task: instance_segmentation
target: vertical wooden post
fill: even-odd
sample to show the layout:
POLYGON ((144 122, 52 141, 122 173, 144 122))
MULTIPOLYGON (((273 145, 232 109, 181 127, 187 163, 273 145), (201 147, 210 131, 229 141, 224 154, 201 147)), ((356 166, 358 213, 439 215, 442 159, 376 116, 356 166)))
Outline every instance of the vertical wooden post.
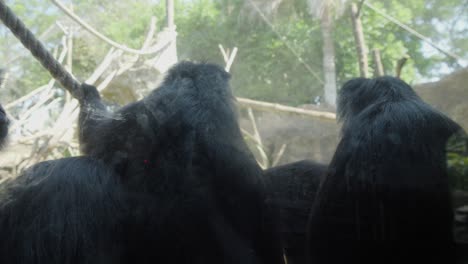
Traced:
POLYGON ((166 0, 166 19, 167 27, 172 28, 173 28, 175 24, 174 23, 174 0, 166 0))
POLYGON ((372 51, 374 63, 374 77, 384 76, 384 69, 382 64, 380 50, 378 49, 373 49, 372 51))
MULTIPOLYGON (((65 68, 71 75, 73 71, 73 57, 72 59, 73 53, 73 36, 74 30, 73 26, 69 26, 67 29, 66 42, 67 51, 65 68)), ((65 93, 65 101, 69 103, 72 99, 72 98, 70 93, 65 93)), ((70 1, 70 9, 73 13, 74 10, 72 1, 70 1)))
POLYGON ((360 73, 361 77, 367 77, 368 75, 368 68, 367 49, 365 45, 365 43, 362 26, 360 18, 357 13, 358 11, 357 7, 355 3, 351 3, 351 16, 354 36, 355 38, 356 46, 357 50, 360 73))
POLYGON ((326 3, 320 20, 321 19, 322 47, 323 57, 324 83, 324 95, 325 103, 330 106, 334 108, 336 107, 336 99, 337 95, 336 75, 335 52, 333 37, 333 18, 332 13, 331 6, 326 3))
POLYGON ((171 65, 175 64, 178 60, 177 54, 176 33, 176 27, 174 19, 175 10, 174 9, 174 0, 166 0, 166 26, 165 31, 174 33, 175 34, 174 38, 171 42, 169 47, 158 57, 159 64, 160 64, 165 66, 161 66, 164 71, 168 69, 171 65), (165 64, 161 62, 166 61, 165 64))

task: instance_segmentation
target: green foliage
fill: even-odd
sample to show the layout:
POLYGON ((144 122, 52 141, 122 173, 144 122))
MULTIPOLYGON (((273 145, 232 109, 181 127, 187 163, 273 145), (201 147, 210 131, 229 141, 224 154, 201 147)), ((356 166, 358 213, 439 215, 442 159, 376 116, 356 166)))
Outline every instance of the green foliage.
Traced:
POLYGON ((448 156, 448 164, 449 174, 453 185, 455 189, 458 189, 468 191, 468 156, 465 156, 454 153, 450 153, 448 156))
POLYGON ((447 164, 449 172, 450 177, 454 188, 464 190, 468 190, 468 136, 464 133, 459 133, 452 137, 447 144, 447 164))
MULTIPOLYGON (((6 27, 0 27, 0 46, 3 50, 0 54, 0 59, 3 63, 0 67, 10 67, 10 72, 16 73, 19 77, 17 82, 14 85, 14 89, 8 89, 9 93, 1 94, 8 100, 13 95, 17 97, 41 85, 45 84, 50 76, 47 72, 30 54, 6 27)), ((17 1, 6 1, 6 3, 32 32, 38 35, 45 31, 57 19, 57 15, 49 5, 44 5, 42 0, 32 0, 27 2, 17 1), (41 19, 36 18, 41 17, 41 19)), ((46 44, 48 47, 52 47, 60 40, 55 36, 51 36, 46 44)))
POLYGON ((468 135, 462 133, 461 135, 457 135, 450 139, 447 145, 447 161, 449 173, 453 186, 457 189, 468 190, 468 135))
MULTIPOLYGON (((234 75, 233 84, 236 94, 252 98, 296 105, 311 102, 313 97, 323 94, 322 85, 304 65, 308 65, 317 75, 322 76, 321 34, 318 21, 308 14, 306 0, 284 1, 276 13, 267 17, 274 27, 270 27, 250 6, 246 9, 246 1, 234 0, 192 1, 184 6, 192 11, 179 11, 180 17, 176 17, 179 32, 178 49, 181 58, 188 58, 223 63, 217 44, 221 43, 226 47, 239 46, 239 52, 232 69, 234 75), (303 64, 294 53, 304 60, 303 64)), ((382 61, 387 75, 394 75, 397 61, 408 54, 410 57, 402 72, 402 78, 411 83, 419 82, 422 76, 427 79, 443 75, 437 70, 444 61, 449 67, 453 66, 448 58, 430 47, 424 47, 422 41, 380 15, 364 6, 361 14, 366 43, 370 50, 381 49, 382 61), (427 56, 427 49, 434 53, 427 56)), ((438 22, 460 12, 455 6, 462 5, 460 1, 452 0, 451 3, 419 0, 413 1, 391 0, 389 1, 373 1, 374 6, 437 41, 440 30, 434 30, 432 23, 435 17, 438 22), (428 11, 427 5, 435 5, 433 9, 428 11), (433 10, 437 10, 437 14, 430 15, 433 10)), ((338 85, 349 79, 359 75, 355 44, 348 9, 346 13, 335 21, 335 43, 338 85)), ((368 55, 371 75, 374 67, 371 54, 368 55)), ((464 38, 456 36, 454 43, 463 42, 464 38)))
POLYGON ((456 153, 448 153, 448 167, 450 176, 452 181, 452 185, 457 189, 468 191, 468 156, 461 155, 456 153))
MULTIPOLYGON (((405 66, 401 78, 410 83, 415 81, 419 77, 415 74, 426 75, 428 65, 430 62, 424 59, 421 52, 421 42, 412 36, 401 28, 370 9, 363 6, 361 13, 361 19, 364 30, 366 44, 369 50, 378 49, 381 53, 383 67, 386 75, 395 75, 396 62, 407 54, 411 57, 405 66)), ((340 83, 359 74, 357 58, 354 40, 352 31, 350 27, 351 22, 349 12, 348 12, 336 22, 336 36, 343 40, 338 44, 337 53, 338 74, 340 83)), ((402 23, 411 24, 410 19, 413 15, 413 10, 396 0, 379 3, 375 3, 374 6, 384 11, 386 5, 391 11, 385 13, 398 18, 402 23)), ((371 52, 368 55, 369 71, 372 76, 375 68, 371 52)))
MULTIPOLYGON (((227 49, 240 48, 231 70, 233 74, 232 84, 236 95, 293 105, 310 103, 315 96, 323 95, 323 85, 314 74, 322 78, 322 44, 319 20, 309 14, 306 0, 284 0, 273 12, 268 12, 268 1, 263 1, 260 8, 271 26, 244 0, 175 0, 175 18, 178 34, 178 54, 180 59, 204 60, 224 64, 218 44, 222 44, 227 49)), ((403 79, 413 83, 439 76, 445 73, 440 69, 452 69, 457 66, 443 54, 425 45, 418 39, 363 5, 361 16, 366 43, 369 49, 377 48, 381 50, 382 59, 386 74, 394 75, 396 61, 407 54, 410 58, 403 70, 403 79)), ((412 1, 394 0, 370 0, 373 5, 432 39, 447 49, 467 59, 468 35, 465 24, 459 22, 467 19, 466 0, 416 0, 412 1)), ((159 0, 125 1, 97 0, 73 0, 74 11, 85 21, 113 40, 136 49, 140 48, 147 33, 151 15, 157 17, 159 30, 165 25, 165 1, 159 0)), ((4 27, 0 32, 3 37, 0 41, 4 52, 0 53, 1 59, 6 62, 12 61, 13 65, 8 65, 19 80, 15 88, 18 94, 46 83, 51 76, 24 50, 19 42, 4 27), (11 60, 18 54, 22 54, 21 59, 11 60)), ((345 13, 334 21, 337 81, 339 85, 359 74, 355 45, 348 8, 345 13)), ((39 34, 58 20, 68 25, 75 25, 50 2, 37 0, 25 2, 7 0, 8 4, 34 33, 39 34)), ((81 30, 74 38, 73 71, 81 80, 94 69, 110 47, 94 36, 81 30)), ((57 30, 44 42, 50 48, 58 46, 63 33, 57 30)), ((371 74, 373 70, 372 56, 368 55, 371 74)))
MULTIPOLYGON (((221 44, 226 48, 238 47, 239 51, 234 64, 231 70, 234 76, 232 83, 234 91, 237 95, 251 98, 292 104, 296 105, 310 102, 313 97, 322 93, 320 84, 311 74, 303 64, 308 65, 321 76, 321 58, 318 62, 316 57, 320 57, 319 49, 313 49, 309 47, 316 47, 321 41, 316 35, 321 36, 318 28, 305 19, 297 19, 293 22, 287 19, 275 18, 274 30, 261 21, 251 21, 245 23, 249 18, 240 14, 228 16, 220 9, 221 5, 207 5, 202 8, 196 8, 186 4, 186 8, 191 10, 176 13, 184 15, 190 12, 191 16, 181 17, 176 16, 179 31, 178 46, 179 57, 182 59, 186 58, 211 61, 225 64, 217 44, 221 44), (299 59, 294 53, 301 57, 303 63, 299 59), (275 32, 279 32, 280 37, 275 32)), ((233 10, 242 10, 242 3, 238 1, 237 6, 232 6, 233 10)), ((192 5, 199 5, 195 1, 192 5)))

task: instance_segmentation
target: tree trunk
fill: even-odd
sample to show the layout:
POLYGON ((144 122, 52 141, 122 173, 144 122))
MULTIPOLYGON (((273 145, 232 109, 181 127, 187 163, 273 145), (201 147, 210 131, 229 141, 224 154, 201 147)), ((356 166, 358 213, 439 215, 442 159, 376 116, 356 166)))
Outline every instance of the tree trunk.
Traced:
POLYGON ((323 43, 322 50, 323 48, 323 58, 324 82, 324 98, 327 105, 335 107, 336 105, 336 89, 337 91, 336 82, 335 57, 334 43, 332 34, 333 30, 332 20, 333 21, 331 10, 327 5, 324 10, 321 19, 321 28, 323 43))
POLYGON ((174 1, 172 0, 166 0, 166 24, 168 28, 170 28, 174 27, 174 1))
POLYGON ((352 21, 353 29, 356 45, 358 56, 358 57, 360 72, 361 77, 368 77, 368 68, 367 49, 365 45, 365 43, 362 26, 360 18, 357 13, 359 12, 355 3, 351 3, 351 17, 352 21))
MULTIPOLYGON (((177 40, 176 36, 172 42, 171 42, 169 47, 160 55, 159 56, 159 60, 158 58, 159 63, 164 64, 165 70, 167 70, 167 69, 178 61, 177 50, 177 46, 176 42, 177 40), (162 62, 165 61, 165 63, 162 62)), ((176 31, 176 26, 174 20, 174 0, 166 0, 166 20, 167 28, 166 30, 172 31, 176 31)))
POLYGON ((378 49, 373 49, 372 54, 373 54, 374 64, 374 77, 379 77, 384 75, 384 70, 381 59, 380 50, 378 49))

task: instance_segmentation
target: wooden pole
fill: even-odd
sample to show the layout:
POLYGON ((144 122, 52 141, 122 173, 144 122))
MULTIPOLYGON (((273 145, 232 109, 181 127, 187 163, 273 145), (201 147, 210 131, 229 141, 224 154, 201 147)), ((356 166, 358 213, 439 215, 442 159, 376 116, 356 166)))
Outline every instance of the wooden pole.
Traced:
POLYGON ((330 106, 334 108, 336 107, 337 88, 336 79, 336 75, 335 52, 334 43, 332 34, 333 30, 333 19, 331 7, 326 3, 321 18, 321 30, 323 42, 322 44, 323 60, 324 82, 324 95, 325 103, 330 106))
POLYGON ((383 63, 382 65, 380 50, 378 49, 373 49, 372 51, 374 63, 374 77, 384 76, 384 72, 383 63))
POLYGON ((300 115, 316 118, 322 120, 326 120, 336 122, 336 114, 331 112, 325 112, 305 109, 288 106, 279 104, 253 100, 251 99, 237 97, 237 101, 241 106, 250 107, 254 109, 265 110, 275 112, 281 112, 300 115))
POLYGON ((169 28, 173 28, 175 24, 174 23, 174 1, 172 0, 166 0, 166 17, 167 27, 169 28))
POLYGON ((365 43, 362 26, 360 18, 358 15, 358 9, 355 3, 351 3, 351 15, 353 30, 354 35, 356 44, 360 73, 361 77, 368 77, 368 70, 367 49, 365 43))

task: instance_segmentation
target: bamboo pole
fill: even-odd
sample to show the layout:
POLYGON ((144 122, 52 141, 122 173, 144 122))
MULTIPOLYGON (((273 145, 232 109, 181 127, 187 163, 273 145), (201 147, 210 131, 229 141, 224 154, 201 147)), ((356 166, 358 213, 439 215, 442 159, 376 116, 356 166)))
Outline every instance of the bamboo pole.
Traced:
POLYGON ((303 109, 279 104, 253 100, 252 99, 242 98, 238 97, 237 99, 238 103, 242 106, 249 107, 256 109, 260 109, 264 110, 282 112, 301 115, 330 121, 336 121, 336 114, 331 112, 327 112, 312 110, 303 109))

